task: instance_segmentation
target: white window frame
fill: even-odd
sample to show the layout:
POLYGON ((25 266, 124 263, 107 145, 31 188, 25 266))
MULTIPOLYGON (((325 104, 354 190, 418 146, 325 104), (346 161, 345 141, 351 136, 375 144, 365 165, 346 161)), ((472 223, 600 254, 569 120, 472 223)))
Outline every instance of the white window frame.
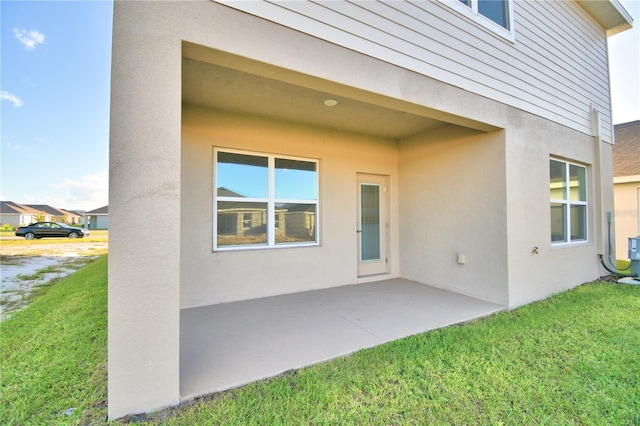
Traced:
POLYGON ((214 147, 213 156, 213 251, 259 250, 315 246, 320 246, 320 193, 319 189, 320 173, 320 163, 318 159, 250 151, 214 147), (231 197, 217 196, 217 164, 218 152, 231 153, 264 157, 268 159, 268 180, 269 192, 267 198, 243 198, 241 202, 260 202, 267 203, 267 244, 230 245, 218 246, 217 242, 218 226, 218 218, 217 209, 218 201, 238 202, 238 197, 231 197), (275 198, 275 158, 316 163, 316 192, 317 196, 315 200, 279 199, 275 198), (276 223, 275 210, 275 205, 283 202, 305 204, 315 204, 316 208, 315 219, 315 242, 275 243, 275 227, 276 223))
POLYGON ((588 185, 589 176, 588 169, 585 165, 558 158, 550 157, 548 165, 552 161, 563 163, 565 167, 565 189, 567 192, 564 199, 555 199, 550 197, 549 207, 553 204, 562 204, 566 206, 565 215, 567 237, 566 241, 550 241, 553 247, 572 245, 584 244, 589 242, 589 209, 588 205, 589 198, 588 185), (584 169, 585 177, 585 201, 573 200, 570 199, 570 166, 580 167, 584 169), (571 205, 580 205, 585 206, 585 239, 572 240, 571 235, 571 205))
POLYGON ((477 23, 485 28, 502 37, 512 42, 515 42, 514 20, 513 7, 514 0, 508 0, 508 29, 498 24, 489 18, 479 13, 478 8, 478 0, 470 0, 472 6, 467 6, 467 5, 458 0, 438 0, 448 6, 477 23))

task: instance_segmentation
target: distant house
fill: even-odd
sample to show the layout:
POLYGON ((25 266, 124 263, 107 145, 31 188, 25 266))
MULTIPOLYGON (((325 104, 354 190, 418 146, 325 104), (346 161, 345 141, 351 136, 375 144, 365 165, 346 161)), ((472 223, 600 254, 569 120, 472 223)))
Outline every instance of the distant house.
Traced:
POLYGON ((108 205, 100 208, 85 212, 83 216, 83 226, 88 229, 96 229, 105 230, 109 228, 108 205))
POLYGON ((640 120, 614 125, 615 137, 615 144, 613 148, 613 165, 614 187, 616 255, 617 259, 628 259, 628 238, 640 236, 640 120))
POLYGON ((35 222, 37 217, 40 213, 36 210, 25 205, 9 201, 0 201, 0 225, 9 224, 13 226, 29 224, 35 222))
POLYGON ((82 221, 82 215, 75 211, 64 209, 56 209, 58 210, 62 213, 64 214, 64 222, 69 224, 76 225, 81 225, 82 221))
MULTIPOLYGON (((607 212, 613 211, 612 154, 613 145, 607 37, 632 27, 632 19, 618 0, 530 1, 499 0, 365 1, 193 1, 114 2, 110 136, 110 200, 108 408, 110 418, 157 409, 185 399, 186 365, 195 358, 208 359, 200 344, 189 346, 183 318, 199 309, 300 292, 401 279, 513 308, 605 275, 597 257, 607 249, 607 212), (144 228, 131 237, 132 218, 144 218, 144 228)), ((236 329, 219 330, 221 323, 201 318, 202 326, 243 337, 236 329)), ((211 360, 220 372, 228 366, 211 360)))
POLYGON ((75 213, 62 209, 58 208, 45 204, 28 204, 27 206, 34 210, 38 212, 38 215, 43 221, 60 222, 71 224, 81 224, 81 216, 75 213))
POLYGON ((81 224, 82 218, 82 214, 77 212, 54 207, 46 204, 22 204, 9 201, 2 201, 2 217, 1 224, 8 223, 14 225, 23 224, 27 224, 39 221, 61 222, 69 224, 77 225, 81 224))

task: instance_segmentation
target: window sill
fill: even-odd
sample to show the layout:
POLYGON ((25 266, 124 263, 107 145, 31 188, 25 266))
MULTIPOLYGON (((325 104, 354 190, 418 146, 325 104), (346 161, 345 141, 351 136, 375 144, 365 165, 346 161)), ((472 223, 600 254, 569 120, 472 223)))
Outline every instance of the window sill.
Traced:
POLYGON ((259 246, 242 246, 226 247, 222 248, 220 247, 214 248, 212 252, 215 253, 243 252, 250 251, 262 251, 279 250, 300 248, 319 247, 320 243, 315 242, 313 243, 287 244, 272 246, 261 245, 259 246))
POLYGON ((593 242, 587 240, 587 241, 565 242, 551 243, 551 249, 554 250, 577 248, 589 246, 594 246, 593 242))

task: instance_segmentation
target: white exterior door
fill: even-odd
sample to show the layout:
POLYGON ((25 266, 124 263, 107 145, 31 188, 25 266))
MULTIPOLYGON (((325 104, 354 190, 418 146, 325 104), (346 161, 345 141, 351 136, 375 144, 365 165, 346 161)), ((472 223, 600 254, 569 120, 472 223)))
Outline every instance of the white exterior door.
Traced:
POLYGON ((388 176, 357 174, 358 208, 357 227, 356 231, 358 240, 358 277, 387 273, 388 203, 388 176))

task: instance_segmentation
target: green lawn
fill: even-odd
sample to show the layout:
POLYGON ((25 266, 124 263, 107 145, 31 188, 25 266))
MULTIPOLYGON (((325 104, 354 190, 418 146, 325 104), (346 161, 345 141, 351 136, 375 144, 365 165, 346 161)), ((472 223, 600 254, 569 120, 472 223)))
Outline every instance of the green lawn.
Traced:
POLYGON ((106 416, 106 393, 107 259, 105 255, 54 285, 42 288, 31 304, 0 323, 0 368, 1 378, 0 425, 38 425, 100 423, 106 416), (65 415, 70 408, 70 416, 65 415))
MULTIPOLYGON (((332 425, 459 424, 640 424, 640 287, 597 282, 584 285, 544 301, 460 326, 454 326, 393 342, 346 357, 203 398, 154 415, 128 418, 123 421, 167 425, 290 425, 325 424, 332 425)), ((101 424, 106 414, 106 258, 101 258, 50 288, 28 308, 0 324, 2 361, 2 404, 0 408, 0 424, 101 424), (66 416, 68 408, 76 409, 66 416)))

